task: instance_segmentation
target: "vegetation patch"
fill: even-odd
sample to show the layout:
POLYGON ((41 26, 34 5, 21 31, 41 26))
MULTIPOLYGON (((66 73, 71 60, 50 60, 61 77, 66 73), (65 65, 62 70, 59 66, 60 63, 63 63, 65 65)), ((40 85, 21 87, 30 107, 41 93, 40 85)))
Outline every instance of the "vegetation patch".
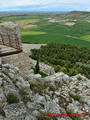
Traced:
POLYGON ((90 35, 86 35, 79 38, 89 41, 90 41, 90 35))
POLYGON ((71 94, 69 95, 75 100, 80 101, 81 97, 79 95, 75 95, 71 94))
POLYGON ((38 22, 40 20, 38 19, 28 19, 24 20, 18 20, 17 23, 19 23, 20 27, 23 27, 25 25, 38 22))
POLYGON ((33 71, 34 69, 34 74, 39 74, 43 77, 42 78, 49 76, 48 75, 44 73, 39 70, 37 73, 36 70, 37 67, 33 68, 32 66, 33 71))
POLYGON ((21 96, 24 103, 27 103, 29 101, 31 100, 27 97, 28 95, 28 93, 23 89, 22 88, 19 92, 21 96))
POLYGON ((7 96, 7 102, 10 104, 15 103, 19 103, 19 99, 17 95, 12 93, 9 93, 7 96))
POLYGON ((43 93, 46 87, 47 89, 48 85, 48 84, 44 82, 41 82, 32 80, 28 80, 30 84, 30 88, 36 93, 43 94, 43 93))
POLYGON ((23 33, 21 35, 23 44, 24 43, 34 43, 45 44, 53 42, 53 43, 57 43, 64 44, 62 43, 70 44, 76 46, 90 48, 90 37, 86 35, 90 35, 90 22, 85 21, 85 18, 86 20, 88 15, 88 21, 89 19, 90 13, 86 13, 80 16, 79 14, 79 17, 77 12, 75 16, 73 12, 71 16, 70 12, 65 15, 63 15, 59 13, 32 13, 24 14, 24 13, 17 15, 17 13, 13 13, 15 14, 13 15, 9 13, 9 15, 1 15, 0 18, 1 18, 0 21, 1 22, 9 21, 18 22, 21 28, 21 30, 23 33), (56 21, 61 21, 61 22, 57 23, 52 23, 48 22, 50 18, 51 19, 54 19, 55 17, 56 21), (62 24, 62 22, 62 21, 66 22, 70 21, 68 22, 69 26, 67 25, 62 24), (30 32, 31 28, 33 32, 30 32), (83 38, 85 35, 85 41, 83 38), (71 23, 76 23, 72 25, 71 23), (68 37, 68 36, 72 36, 73 37, 68 37), (30 25, 32 25, 32 29, 31 27, 30 25), (86 40, 87 38, 88 40, 88 41, 86 40), (86 14, 86 19, 85 17, 86 14), (36 27, 37 26, 39 27, 36 27))
MULTIPOLYGON (((77 62, 81 62, 82 64, 86 63, 84 64, 90 64, 90 49, 84 48, 79 48, 74 46, 62 44, 55 44, 51 43, 46 46, 43 46, 39 49, 38 50, 36 49, 31 50, 32 54, 30 57, 33 59, 37 60, 37 56, 40 62, 48 63, 47 64, 52 66, 54 67, 56 72, 63 72, 69 75, 70 76, 76 75, 80 73, 83 75, 84 75, 89 78, 90 78, 90 68, 89 68, 85 66, 81 66, 77 65, 77 62)), ((78 79, 81 80, 81 78, 78 79)))
POLYGON ((23 35, 40 35, 47 34, 45 32, 33 31, 23 31, 22 30, 21 35, 25 36, 23 35))
POLYGON ((42 113, 40 113, 37 117, 38 120, 50 120, 53 119, 49 117, 42 113))

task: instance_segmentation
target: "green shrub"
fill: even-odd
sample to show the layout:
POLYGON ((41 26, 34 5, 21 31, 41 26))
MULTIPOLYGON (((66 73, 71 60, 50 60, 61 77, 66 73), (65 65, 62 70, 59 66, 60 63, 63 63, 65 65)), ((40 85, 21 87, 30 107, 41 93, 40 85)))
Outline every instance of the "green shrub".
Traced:
POLYGON ((38 49, 33 49, 32 51, 32 55, 30 57, 36 60, 37 60, 37 55, 40 61, 48 64, 49 65, 53 66, 56 72, 60 72, 61 71, 69 75, 69 76, 73 76, 80 73, 85 76, 89 78, 90 78, 90 67, 88 67, 88 65, 90 62, 89 63, 89 58, 90 50, 86 48, 87 49, 83 48, 79 48, 74 46, 62 44, 51 43, 46 46, 44 46, 37 50, 38 49), (79 63, 81 64, 78 64, 79 63))
POLYGON ((60 70, 60 65, 58 65, 54 67, 55 72, 59 72, 60 70))
POLYGON ((81 80, 82 80, 82 78, 80 76, 76 79, 81 80))
POLYGON ((55 89, 53 85, 50 85, 49 88, 51 91, 55 91, 55 89))
POLYGON ((84 87, 89 88, 87 85, 84 87))
MULTIPOLYGON (((42 77, 43 78, 48 76, 48 75, 40 71, 38 72, 42 77)), ((33 71, 34 69, 34 74, 37 74, 36 70, 37 69, 32 67, 33 71)))
POLYGON ((38 59, 35 67, 35 72, 36 74, 40 72, 39 64, 39 60, 38 59))
POLYGON ((23 89, 22 88, 19 92, 22 97, 22 99, 25 104, 29 101, 31 100, 27 97, 28 93, 23 89))
POLYGON ((21 96, 24 96, 29 94, 23 89, 22 88, 19 92, 21 96))
POLYGON ((61 99, 59 99, 59 105, 61 105, 64 101, 61 99))
POLYGON ((79 95, 75 95, 71 94, 69 95, 75 100, 80 101, 81 97, 79 95))
POLYGON ((24 103, 26 104, 26 103, 30 101, 30 98, 26 96, 22 96, 24 97, 22 98, 24 103))
POLYGON ((44 89, 47 87, 47 83, 43 82, 33 81, 34 80, 29 80, 30 86, 30 88, 35 92, 39 92, 37 93, 42 94, 44 89))
POLYGON ((47 116, 42 113, 40 113, 37 117, 38 120, 51 120, 51 118, 47 116))
POLYGON ((42 77, 43 78, 48 76, 48 75, 42 72, 39 72, 39 73, 42 77))
POLYGON ((37 85, 35 81, 33 80, 28 80, 28 82, 30 83, 30 87, 32 90, 34 86, 35 87, 37 85))
POLYGON ((9 93, 7 96, 7 102, 10 104, 15 103, 19 103, 19 99, 17 95, 12 93, 9 93))

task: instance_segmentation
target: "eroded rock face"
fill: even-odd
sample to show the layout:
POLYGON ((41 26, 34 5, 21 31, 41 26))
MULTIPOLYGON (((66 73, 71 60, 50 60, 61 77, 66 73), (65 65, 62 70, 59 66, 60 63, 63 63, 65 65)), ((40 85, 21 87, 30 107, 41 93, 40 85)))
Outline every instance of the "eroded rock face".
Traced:
POLYGON ((46 102, 45 107, 45 108, 48 114, 49 113, 62 114, 60 113, 60 109, 59 105, 54 102, 46 102))
MULTIPOLYGON (((39 64, 40 67, 40 71, 48 75, 51 75, 55 73, 54 68, 46 64, 42 63, 39 64)), ((30 59, 30 65, 31 67, 35 67, 37 61, 36 61, 32 59, 30 59)))
MULTIPOLYGON (((90 80, 80 74, 70 77, 62 72, 51 75, 44 78, 40 77, 42 76, 38 74, 34 74, 34 72, 29 70, 30 71, 25 71, 24 74, 19 73, 19 72, 18 68, 16 68, 13 66, 8 64, 5 66, 4 64, 3 69, 2 76, 0 76, 0 120, 39 120, 42 113, 43 117, 43 120, 45 119, 45 115, 48 113, 64 114, 73 113, 81 114, 82 113, 88 114, 88 116, 84 117, 82 117, 82 120, 89 120, 90 118, 89 114, 90 112, 90 80), (12 93, 16 95, 19 99, 19 102, 17 103, 12 103, 10 104, 7 99, 8 94, 9 94, 12 93), (32 80, 32 82, 29 81, 32 80)), ((59 120, 72 120, 72 118, 68 117, 57 117, 54 119, 59 120)))
POLYGON ((23 89, 28 92, 30 91, 30 86, 29 82, 24 80, 23 77, 18 77, 17 80, 16 85, 19 89, 23 89))
POLYGON ((0 78, 0 88, 1 86, 3 82, 2 83, 2 78, 0 78))
POLYGON ((69 83, 70 81, 70 77, 62 72, 58 72, 60 73, 56 73, 50 76, 47 76, 45 79, 45 81, 49 82, 48 81, 62 83, 64 82, 69 83))
POLYGON ((6 97, 5 96, 2 88, 0 88, 0 106, 2 106, 6 101, 6 97))
POLYGON ((8 105, 3 108, 3 110, 5 113, 6 118, 10 120, 18 120, 16 119, 20 120, 25 118, 26 116, 26 108, 24 104, 22 103, 18 103, 20 104, 14 104, 8 105))

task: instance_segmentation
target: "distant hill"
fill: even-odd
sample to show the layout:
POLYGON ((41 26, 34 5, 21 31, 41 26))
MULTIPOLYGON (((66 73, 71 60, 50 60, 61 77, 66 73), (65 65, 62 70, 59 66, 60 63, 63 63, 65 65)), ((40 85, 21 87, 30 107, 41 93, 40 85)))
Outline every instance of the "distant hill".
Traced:
POLYGON ((79 16, 77 15, 90 15, 90 12, 82 11, 72 11, 65 14, 69 15, 73 15, 73 16, 75 15, 79 16))

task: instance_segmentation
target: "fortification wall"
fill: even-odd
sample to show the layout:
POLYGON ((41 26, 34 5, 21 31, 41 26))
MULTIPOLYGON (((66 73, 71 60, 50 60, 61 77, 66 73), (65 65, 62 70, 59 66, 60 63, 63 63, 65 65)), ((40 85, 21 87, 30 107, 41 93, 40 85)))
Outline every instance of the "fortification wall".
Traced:
POLYGON ((13 65, 17 67, 21 70, 29 69, 29 59, 28 55, 23 52, 22 51, 22 45, 21 41, 20 32, 19 25, 17 23, 11 22, 3 22, 5 23, 1 23, 0 26, 0 49, 1 47, 0 54, 2 58, 1 63, 2 65, 2 63, 5 64, 9 64, 13 65), (16 52, 19 51, 21 52, 16 52))
POLYGON ((23 52, 21 53, 12 55, 3 57, 2 60, 3 63, 5 64, 9 64, 14 65, 14 66, 19 68, 21 70, 19 71, 29 70, 30 68, 30 60, 27 54, 23 52))
POLYGON ((0 44, 1 44, 12 47, 18 49, 22 49, 21 41, 20 32, 19 25, 17 23, 9 22, 3 22, 5 23, 1 23, 0 26, 0 44))

